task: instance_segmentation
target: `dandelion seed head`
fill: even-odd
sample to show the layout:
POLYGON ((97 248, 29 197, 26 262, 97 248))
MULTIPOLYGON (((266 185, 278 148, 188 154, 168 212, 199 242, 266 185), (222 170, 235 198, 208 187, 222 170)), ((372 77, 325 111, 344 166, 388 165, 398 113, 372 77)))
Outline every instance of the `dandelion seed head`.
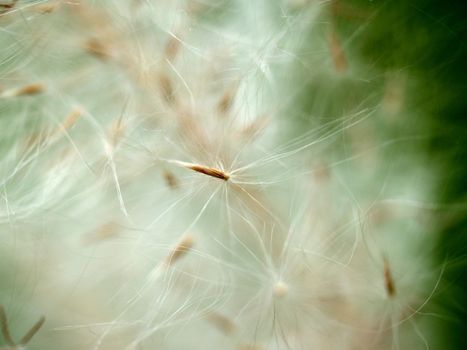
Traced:
POLYGON ((430 263, 432 226, 434 170, 413 152, 423 147, 410 128, 414 110, 411 73, 386 72, 364 62, 353 50, 369 14, 341 1, 119 1, 107 0, 100 2, 84 1, 16 1, 2 9, 0 44, 0 216, 1 294, 17 313, 39 309, 48 319, 46 333, 39 322, 34 340, 38 347, 81 349, 188 349, 300 349, 401 348, 406 344, 424 344, 416 330, 424 310, 438 289, 437 274, 430 263), (342 19, 359 22, 355 33, 338 24, 342 19))

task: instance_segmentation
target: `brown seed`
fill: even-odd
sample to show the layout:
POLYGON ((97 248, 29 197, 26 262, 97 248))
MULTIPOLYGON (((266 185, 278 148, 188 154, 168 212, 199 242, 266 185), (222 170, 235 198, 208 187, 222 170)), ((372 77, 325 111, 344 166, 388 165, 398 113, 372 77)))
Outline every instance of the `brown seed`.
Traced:
POLYGON ((32 83, 19 88, 17 88, 10 90, 5 91, 0 95, 3 97, 13 97, 26 96, 35 95, 40 93, 44 91, 45 89, 44 85, 40 83, 32 83))
POLYGON ((268 125, 270 121, 270 119, 266 116, 260 116, 251 122, 241 129, 241 136, 250 139, 252 139, 256 137, 264 130, 265 130, 268 125))
POLYGON ((89 53, 100 59, 105 60, 109 58, 111 56, 108 48, 102 41, 97 38, 90 38, 83 45, 85 50, 89 53))
POLYGON ((13 0, 9 3, 5 4, 0 4, 0 15, 3 14, 4 14, 12 10, 15 6, 18 0, 13 0))
POLYGON ((200 173, 220 179, 225 180, 223 181, 228 181, 230 177, 229 175, 222 171, 217 169, 195 164, 190 164, 186 166, 188 167, 188 168, 200 173))
POLYGON ((218 103, 217 108, 220 113, 224 114, 228 112, 231 108, 234 101, 237 90, 237 86, 234 86, 226 91, 222 96, 218 103))
POLYGON ((9 330, 8 321, 5 311, 2 305, 0 305, 0 326, 3 337, 8 346, 12 349, 16 349, 23 348, 34 336, 41 328, 45 321, 45 317, 42 316, 30 329, 21 339, 17 345, 12 338, 9 330))
POLYGON ((123 116, 120 116, 117 120, 112 123, 110 128, 109 135, 110 142, 113 147, 114 147, 119 143, 121 139, 124 135, 125 130, 125 126, 123 122, 123 116))
POLYGON ((66 130, 72 127, 76 122, 83 114, 83 111, 80 109, 76 109, 72 111, 63 122, 62 125, 62 127, 66 130))
POLYGON ((118 235, 121 228, 119 224, 113 221, 105 223, 92 232, 91 232, 84 237, 84 241, 83 243, 87 245, 96 243, 105 240, 112 238, 118 235))
POLYGON ((181 46, 181 42, 177 37, 173 36, 171 36, 168 41, 166 45, 164 50, 164 54, 165 58, 172 62, 173 61, 174 61, 180 50, 181 46))
POLYGON ((15 346, 15 344, 11 336, 11 334, 9 330, 8 320, 3 306, 1 304, 0 307, 0 326, 3 337, 8 346, 15 346))
POLYGON ((35 147, 39 147, 46 143, 47 138, 45 134, 41 133, 37 132, 39 133, 34 133, 30 135, 25 139, 24 146, 24 151, 29 151, 35 147))
POLYGON ((389 297, 394 297, 396 293, 396 290, 394 281, 387 260, 385 260, 384 267, 384 273, 385 285, 386 291, 389 297))
POLYGON ((174 95, 173 86, 171 81, 168 76, 164 74, 160 74, 158 78, 158 86, 159 84, 160 91, 163 97, 169 104, 173 103, 174 99, 174 95))
POLYGON ((16 95, 18 96, 23 95, 34 95, 43 92, 45 89, 43 85, 38 83, 34 83, 36 84, 31 84, 23 87, 18 90, 17 91, 16 95))
POLYGON ((51 137, 50 142, 58 141, 56 140, 61 137, 61 133, 71 128, 76 122, 83 114, 83 112, 81 109, 77 108, 78 109, 73 110, 65 119, 58 128, 54 130, 50 136, 51 137))
POLYGON ((177 189, 179 186, 178 180, 177 179, 173 173, 168 170, 164 170, 163 176, 168 186, 173 189, 177 189))
POLYGON ((188 252, 190 251, 193 245, 193 238, 191 235, 187 235, 183 237, 182 237, 175 247, 174 247, 170 253, 166 258, 164 262, 166 266, 171 266, 188 252))
POLYGON ((236 327, 235 323, 229 318, 217 312, 212 312, 207 316, 207 320, 210 322, 217 328, 222 332, 227 335, 231 334, 235 331, 236 327))
POLYGON ((18 345, 22 346, 26 345, 32 338, 40 329, 44 323, 45 321, 45 317, 41 317, 32 327, 23 337, 20 341, 18 345))

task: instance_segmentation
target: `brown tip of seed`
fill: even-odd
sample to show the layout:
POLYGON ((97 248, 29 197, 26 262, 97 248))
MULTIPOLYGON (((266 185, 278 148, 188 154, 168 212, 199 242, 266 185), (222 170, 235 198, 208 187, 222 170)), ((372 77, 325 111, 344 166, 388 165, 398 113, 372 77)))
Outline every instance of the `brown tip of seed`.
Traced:
POLYGON ((195 171, 206 175, 227 181, 229 180, 230 176, 224 172, 220 170, 213 168, 200 165, 191 164, 187 166, 188 168, 195 171))
POLYGON ((44 85, 40 83, 34 83, 21 87, 14 91, 13 96, 20 96, 35 95, 40 93, 44 91, 45 89, 44 85))

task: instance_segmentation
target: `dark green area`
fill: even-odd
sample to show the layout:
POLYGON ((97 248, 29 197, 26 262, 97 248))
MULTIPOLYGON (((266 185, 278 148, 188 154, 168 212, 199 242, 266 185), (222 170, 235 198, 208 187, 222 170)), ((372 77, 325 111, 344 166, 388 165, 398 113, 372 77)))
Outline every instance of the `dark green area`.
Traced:
MULTIPOLYGON (((439 326, 445 334, 444 349, 467 349, 467 217, 466 213, 467 199, 467 60, 466 44, 467 1, 412 0, 370 1, 356 0, 344 2, 370 14, 367 26, 356 41, 360 54, 370 63, 384 70, 407 70, 418 82, 415 98, 411 102, 422 112, 430 134, 427 150, 431 163, 442 166, 443 172, 438 188, 438 197, 439 209, 432 214, 440 217, 439 263, 447 263, 442 285, 435 297, 433 309, 440 313, 439 326)), ((342 19, 338 25, 345 30, 354 25, 350 19, 342 19)))

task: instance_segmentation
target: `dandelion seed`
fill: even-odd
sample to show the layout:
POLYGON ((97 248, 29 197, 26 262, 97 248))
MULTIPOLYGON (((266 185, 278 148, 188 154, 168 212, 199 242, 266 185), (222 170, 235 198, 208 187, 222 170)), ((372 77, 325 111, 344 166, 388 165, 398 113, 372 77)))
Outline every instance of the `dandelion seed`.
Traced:
POLYGON ((177 261, 181 259, 186 253, 190 251, 193 245, 193 237, 190 235, 185 235, 187 236, 182 237, 175 247, 174 247, 170 253, 166 258, 164 261, 164 263, 167 267, 171 266, 177 261))
POLYGON ((84 244, 89 245, 87 244, 92 244, 97 242, 109 239, 116 236, 120 228, 120 227, 116 222, 112 221, 104 224, 99 227, 94 231, 88 234, 84 239, 84 244))
POLYGON ((56 130, 52 132, 50 140, 52 143, 56 141, 61 137, 62 137, 62 133, 66 132, 67 130, 71 128, 84 113, 82 109, 78 108, 77 108, 70 113, 56 130))
POLYGON ((15 344, 13 340, 12 339, 11 334, 9 330, 8 320, 3 306, 1 304, 0 307, 0 325, 3 337, 8 346, 15 346, 15 344))
POLYGON ((21 339, 17 345, 12 338, 9 329, 8 320, 4 309, 2 305, 0 305, 0 326, 3 337, 8 346, 9 346, 13 349, 21 349, 30 342, 30 341, 34 336, 41 328, 45 321, 45 317, 42 316, 29 330, 21 339))
POLYGON ((26 152, 37 146, 39 147, 45 144, 47 140, 47 135, 46 137, 47 132, 42 132, 44 133, 34 133, 30 135, 25 139, 24 146, 24 152, 26 152))
POLYGON ((164 55, 166 59, 172 62, 173 62, 180 51, 181 45, 181 41, 175 36, 171 36, 166 45, 164 51, 164 55))
POLYGON ((270 121, 270 119, 266 116, 262 116, 257 118, 253 121, 246 125, 241 131, 241 136, 250 140, 254 138, 262 132, 268 125, 270 121))
POLYGON ((63 131, 65 131, 72 127, 81 116, 82 116, 83 112, 81 109, 75 109, 68 115, 58 128, 54 130, 47 130, 41 133, 35 133, 29 136, 25 141, 25 152, 33 148, 41 146, 45 144, 50 144, 56 142, 62 135, 63 131))
POLYGON ((222 96, 218 103, 217 107, 218 111, 222 114, 226 114, 231 108, 235 98, 237 90, 237 86, 234 86, 226 91, 222 96))
POLYGON ((161 93, 163 97, 167 103, 172 104, 174 101, 174 95, 173 86, 171 81, 168 76, 164 74, 160 74, 158 77, 158 83, 160 90, 161 93))
POLYGON ((28 96, 35 95, 41 93, 45 90, 45 86, 43 84, 39 83, 33 83, 22 87, 6 91, 1 94, 1 97, 8 98, 6 97, 11 97, 28 96))
POLYGON ((223 181, 228 181, 230 177, 229 175, 222 171, 217 169, 204 166, 200 165, 196 165, 194 164, 187 167, 197 172, 220 179, 225 180, 223 181))
POLYGON ((80 108, 73 110, 62 123, 61 126, 64 130, 66 130, 70 129, 83 114, 83 112, 80 108))
POLYGON ((169 187, 173 189, 177 189, 179 187, 179 183, 177 179, 173 173, 168 170, 164 170, 163 175, 165 181, 169 187))
POLYGON ((213 324, 219 330, 226 335, 230 335, 236 330, 236 326, 234 322, 229 318, 221 314, 216 312, 212 312, 207 316, 207 320, 213 324))
POLYGON ((386 259, 385 258, 384 267, 384 272, 385 288, 387 293, 389 297, 394 297, 396 293, 396 290, 395 285, 389 265, 386 259))
POLYGON ((112 124, 110 128, 109 137, 111 145, 114 147, 118 144, 121 138, 123 137, 125 129, 125 126, 123 122, 123 117, 121 116, 114 122, 112 124))
POLYGON ((31 84, 23 87, 17 90, 15 96, 29 95, 33 95, 38 94, 44 91, 46 89, 45 88, 42 84, 36 83, 35 84, 31 84))
POLYGON ((83 48, 90 54, 100 59, 105 60, 111 57, 110 51, 109 50, 107 46, 100 40, 96 38, 90 38, 84 43, 83 48))
POLYGON ((221 170, 197 164, 189 163, 173 160, 172 160, 168 162, 170 162, 184 167, 203 174, 220 179, 227 181, 230 179, 230 175, 221 170))
POLYGON ((18 345, 23 346, 29 343, 29 342, 40 329, 45 322, 45 317, 42 316, 33 326, 23 337, 20 341, 18 345))
POLYGON ((19 0, 13 0, 9 3, 5 4, 0 4, 0 15, 7 13, 13 9, 18 1, 19 0))

